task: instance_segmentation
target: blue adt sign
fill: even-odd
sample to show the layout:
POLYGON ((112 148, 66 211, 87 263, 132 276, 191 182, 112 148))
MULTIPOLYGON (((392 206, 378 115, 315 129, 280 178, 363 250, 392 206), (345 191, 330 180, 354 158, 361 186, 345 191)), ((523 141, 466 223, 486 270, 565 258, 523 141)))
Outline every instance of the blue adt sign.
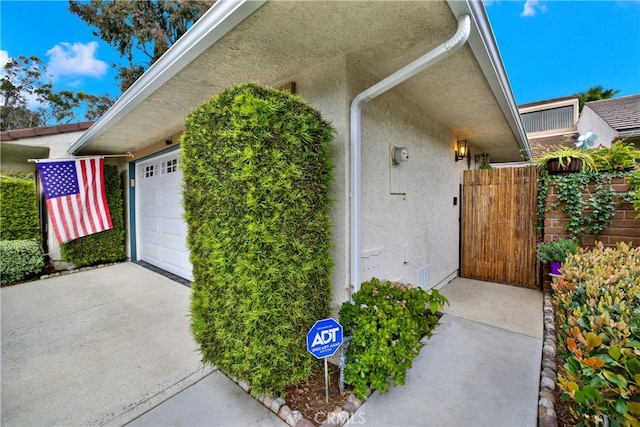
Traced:
POLYGON ((341 325, 332 318, 328 318, 316 322, 307 335, 307 350, 317 358, 323 358, 331 356, 334 354, 343 342, 343 329, 341 325))

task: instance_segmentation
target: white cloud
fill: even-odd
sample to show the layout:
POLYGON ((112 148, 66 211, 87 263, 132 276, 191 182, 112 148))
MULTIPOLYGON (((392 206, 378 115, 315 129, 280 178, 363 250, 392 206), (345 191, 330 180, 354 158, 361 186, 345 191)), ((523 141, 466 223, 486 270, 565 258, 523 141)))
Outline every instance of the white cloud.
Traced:
POLYGON ((47 69, 54 79, 63 76, 79 76, 102 77, 106 72, 108 67, 104 61, 99 60, 95 57, 98 46, 97 42, 93 41, 86 44, 78 43, 71 44, 63 42, 55 46, 46 53, 49 58, 47 69))
POLYGON ((8 54, 8 51, 4 50, 0 50, 0 77, 5 75, 4 68, 4 67, 9 60, 10 58, 8 54))
POLYGON ((526 0, 523 10, 519 16, 526 17, 532 17, 536 15, 537 11, 546 12, 546 6, 542 4, 539 0, 526 0))

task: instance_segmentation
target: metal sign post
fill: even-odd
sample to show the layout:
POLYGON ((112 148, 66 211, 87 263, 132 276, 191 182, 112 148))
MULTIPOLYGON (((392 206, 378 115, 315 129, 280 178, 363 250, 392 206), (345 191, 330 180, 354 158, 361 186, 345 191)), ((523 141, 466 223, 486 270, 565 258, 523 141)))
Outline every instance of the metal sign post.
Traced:
POLYGON ((307 350, 318 359, 324 358, 325 378, 325 399, 328 404, 328 366, 327 357, 333 356, 343 342, 343 328, 338 322, 331 318, 321 320, 317 321, 307 334, 307 350))

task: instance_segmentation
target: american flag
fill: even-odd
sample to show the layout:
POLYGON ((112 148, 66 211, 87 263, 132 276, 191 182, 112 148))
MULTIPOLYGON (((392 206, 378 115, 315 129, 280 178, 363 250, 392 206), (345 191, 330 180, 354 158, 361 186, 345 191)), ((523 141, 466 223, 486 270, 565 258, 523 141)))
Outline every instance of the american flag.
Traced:
POLYGON ((88 235, 113 228, 107 201, 104 184, 104 158, 95 158, 57 161, 42 160, 37 164, 45 196, 48 210, 55 234, 60 244, 88 235))

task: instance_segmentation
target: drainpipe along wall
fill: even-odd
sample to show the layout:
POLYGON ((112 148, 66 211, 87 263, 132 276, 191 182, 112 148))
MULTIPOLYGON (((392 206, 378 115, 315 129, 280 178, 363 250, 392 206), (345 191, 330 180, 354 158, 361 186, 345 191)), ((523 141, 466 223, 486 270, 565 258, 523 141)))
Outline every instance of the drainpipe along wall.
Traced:
POLYGON ((356 96, 351 103, 350 116, 351 184, 351 222, 350 226, 351 234, 351 253, 350 280, 356 293, 360 288, 361 282, 361 252, 362 248, 361 198, 362 185, 361 166, 361 139, 362 135, 361 122, 361 111, 364 104, 448 56, 463 46, 470 34, 470 18, 467 14, 458 18, 458 27, 456 32, 451 38, 422 56, 356 96))

